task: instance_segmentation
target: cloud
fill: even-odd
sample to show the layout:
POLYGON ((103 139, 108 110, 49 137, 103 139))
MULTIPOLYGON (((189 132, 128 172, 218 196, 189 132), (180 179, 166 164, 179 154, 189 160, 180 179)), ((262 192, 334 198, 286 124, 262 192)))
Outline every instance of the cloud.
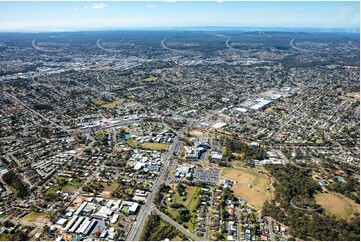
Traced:
POLYGON ((223 3, 225 1, 223 0, 217 0, 218 3, 223 3))
POLYGON ((72 8, 73 11, 78 11, 80 9, 78 8, 72 8))
POLYGON ((94 3, 92 6, 93 9, 102 9, 107 7, 107 5, 103 3, 94 3))
POLYGON ((149 8, 154 8, 155 6, 156 5, 152 5, 149 4, 145 6, 149 8))
POLYGON ((87 9, 88 7, 89 6, 84 6, 84 9, 87 9))

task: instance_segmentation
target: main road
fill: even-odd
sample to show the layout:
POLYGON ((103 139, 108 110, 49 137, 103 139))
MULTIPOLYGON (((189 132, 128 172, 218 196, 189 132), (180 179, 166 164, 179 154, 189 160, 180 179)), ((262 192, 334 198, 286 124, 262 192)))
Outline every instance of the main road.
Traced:
POLYGON ((128 236, 127 237, 127 241, 139 241, 140 236, 142 232, 146 219, 150 213, 153 209, 153 202, 155 195, 158 191, 161 184, 165 181, 165 177, 168 172, 169 165, 173 155, 180 147, 179 143, 181 142, 179 138, 183 135, 188 128, 184 126, 177 134, 172 145, 171 145, 169 150, 166 154, 164 161, 164 166, 161 170, 159 175, 154 184, 152 192, 148 196, 145 205, 141 209, 138 215, 137 220, 134 224, 128 236))

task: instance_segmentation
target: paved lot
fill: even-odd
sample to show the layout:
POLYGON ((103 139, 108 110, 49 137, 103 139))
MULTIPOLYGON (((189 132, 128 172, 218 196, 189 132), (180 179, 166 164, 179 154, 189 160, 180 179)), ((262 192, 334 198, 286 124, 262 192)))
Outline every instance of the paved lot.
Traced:
POLYGON ((218 184, 219 178, 219 170, 214 168, 211 168, 207 169, 196 169, 194 175, 194 181, 197 182, 205 182, 218 184))

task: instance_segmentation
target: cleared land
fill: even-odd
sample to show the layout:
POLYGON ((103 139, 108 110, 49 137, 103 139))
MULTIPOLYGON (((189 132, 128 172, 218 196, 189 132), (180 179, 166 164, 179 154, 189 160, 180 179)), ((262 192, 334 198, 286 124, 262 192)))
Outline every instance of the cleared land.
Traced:
POLYGON ((192 130, 188 133, 190 133, 190 135, 198 137, 208 136, 207 135, 206 133, 201 131, 202 130, 197 129, 196 130, 192 130))
POLYGON ((108 184, 104 182, 100 183, 104 186, 104 190, 100 194, 103 198, 108 199, 111 197, 112 192, 116 190, 118 186, 119 185, 115 182, 111 183, 108 185, 108 184))
POLYGON ((78 195, 73 202, 68 208, 69 209, 76 209, 88 198, 80 195, 78 195))
POLYGON ((358 93, 357 93, 351 92, 353 93, 347 93, 341 96, 338 97, 343 100, 347 100, 356 102, 360 100, 360 97, 358 93))
POLYGON ((261 173, 257 173, 257 169, 245 168, 246 169, 226 168, 221 172, 221 177, 228 179, 234 182, 231 190, 233 190, 235 195, 247 201, 248 204, 252 206, 258 210, 262 208, 264 202, 272 198, 272 193, 266 188, 270 186, 271 180, 267 178, 267 176, 261 173))
POLYGON ((43 212, 31 212, 29 213, 20 219, 21 221, 26 222, 34 222, 43 223, 48 222, 47 214, 43 212))
POLYGON ((339 194, 333 193, 320 193, 315 196, 315 198, 316 202, 323 208, 324 208, 326 212, 342 218, 348 219, 353 216, 354 213, 359 212, 361 206, 348 199, 343 197, 339 194))
POLYGON ((153 143, 147 142, 143 144, 142 143, 142 147, 146 149, 158 150, 162 150, 167 151, 169 148, 170 144, 157 143, 153 143))

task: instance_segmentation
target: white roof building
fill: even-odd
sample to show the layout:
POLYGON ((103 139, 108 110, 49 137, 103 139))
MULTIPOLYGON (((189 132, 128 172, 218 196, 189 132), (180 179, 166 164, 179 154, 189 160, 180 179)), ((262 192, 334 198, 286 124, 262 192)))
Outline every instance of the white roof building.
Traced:
POLYGON ((59 219, 56 223, 58 225, 63 226, 67 223, 67 219, 63 218, 59 219))

